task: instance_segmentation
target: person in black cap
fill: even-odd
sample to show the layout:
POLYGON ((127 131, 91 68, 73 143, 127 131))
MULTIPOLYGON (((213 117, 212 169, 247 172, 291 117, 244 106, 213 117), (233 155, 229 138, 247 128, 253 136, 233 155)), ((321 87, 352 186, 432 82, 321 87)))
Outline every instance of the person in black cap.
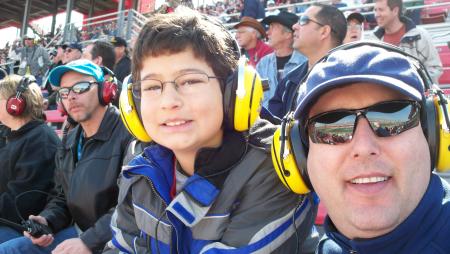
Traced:
POLYGON ((82 55, 82 46, 81 44, 77 42, 75 42, 67 44, 65 49, 63 58, 62 60, 63 64, 66 64, 72 62, 72 61, 80 59, 82 55))
POLYGON ((111 39, 111 43, 114 45, 116 58, 114 59, 116 60, 115 65, 114 72, 116 76, 117 79, 121 82, 123 82, 124 78, 130 74, 131 72, 131 60, 128 55, 127 44, 126 40, 120 37, 115 36, 111 39))
POLYGON ((284 11, 282 11, 277 15, 272 15, 267 17, 262 20, 262 24, 270 26, 269 27, 267 34, 269 41, 269 45, 274 49, 273 53, 267 55, 261 59, 256 68, 261 77, 268 80, 269 84, 269 90, 265 91, 263 103, 263 107, 267 107, 269 99, 274 95, 279 82, 285 77, 285 75, 297 66, 303 63, 307 60, 305 56, 293 49, 292 45, 293 41, 293 31, 292 27, 298 20, 298 16, 292 13, 284 11))
POLYGON ((363 26, 365 18, 362 14, 356 11, 352 12, 351 11, 349 12, 345 12, 344 14, 347 20, 347 31, 346 36, 343 43, 353 42, 354 41, 358 41, 362 39, 363 31, 363 26))

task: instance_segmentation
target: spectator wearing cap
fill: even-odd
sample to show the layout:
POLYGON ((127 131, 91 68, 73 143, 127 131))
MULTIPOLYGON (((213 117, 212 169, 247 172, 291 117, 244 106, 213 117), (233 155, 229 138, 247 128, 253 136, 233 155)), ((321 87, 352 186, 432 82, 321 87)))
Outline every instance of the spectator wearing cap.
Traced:
POLYGON ((236 39, 238 43, 241 48, 241 53, 246 56, 249 61, 249 64, 255 67, 261 58, 268 54, 273 52, 273 49, 262 40, 266 37, 265 29, 256 19, 249 17, 243 17, 239 23, 234 26, 236 30, 236 39))
POLYGON ((13 239, 0 245, 0 253, 25 253, 29 254, 38 253, 65 253, 80 254, 101 252, 106 242, 112 238, 110 227, 111 216, 116 205, 118 193, 117 178, 120 172, 126 148, 132 139, 122 122, 117 108, 106 101, 103 88, 105 79, 102 69, 90 61, 81 59, 55 68, 50 74, 49 79, 52 85, 59 87, 58 93, 65 110, 79 125, 70 131, 62 148, 57 151, 55 158, 55 182, 54 195, 50 196, 44 210, 37 215, 31 215, 30 219, 50 227, 53 233, 34 238, 26 232, 22 237, 13 239))
POLYGON ((269 120, 274 123, 280 123, 280 120, 289 112, 295 108, 296 95, 301 83, 309 69, 330 50, 337 46, 341 45, 346 35, 347 25, 346 19, 341 11, 332 5, 313 3, 305 12, 301 17, 298 23, 293 26, 294 32, 293 47, 307 57, 308 61, 304 62, 295 68, 280 82, 274 95, 269 102, 268 111, 262 110, 262 117, 269 120))
POLYGON ((76 60, 80 59, 82 55, 82 46, 79 42, 68 43, 67 45, 64 52, 63 61, 62 59, 63 64, 66 64, 76 60))
POLYGON ((120 37, 115 36, 111 39, 111 43, 114 45, 115 55, 115 65, 114 72, 117 78, 120 82, 123 82, 124 78, 130 74, 131 72, 131 60, 128 55, 127 43, 126 40, 120 37))
POLYGON ((346 36, 343 43, 347 43, 355 41, 358 41, 362 39, 363 31, 363 26, 365 18, 364 17, 361 13, 357 12, 353 12, 349 11, 351 12, 345 12, 344 15, 346 16, 347 22, 347 31, 346 36))
POLYGON ((270 26, 267 33, 269 45, 274 49, 273 53, 267 55, 261 59, 256 68, 262 79, 268 79, 269 85, 269 90, 264 92, 263 106, 267 108, 269 99, 274 95, 278 85, 278 82, 284 78, 287 73, 297 66, 305 62, 306 58, 292 47, 293 39, 293 32, 292 27, 298 20, 298 16, 292 13, 284 11, 282 11, 277 15, 268 16, 262 20, 262 24, 270 26))
MULTIPOLYGON (((295 141, 305 155, 305 171, 303 180, 317 193, 328 211, 324 226, 327 237, 321 238, 316 254, 378 253, 450 253, 450 184, 434 172, 436 157, 431 157, 439 143, 427 141, 427 125, 437 124, 423 121, 426 109, 424 81, 415 61, 399 52, 362 43, 351 48, 344 48, 334 51, 312 69, 302 89, 294 116, 300 128, 294 130, 300 137, 295 141)), ((449 150, 444 149, 439 157, 449 159, 449 150)))
POLYGON ((44 48, 34 43, 34 36, 25 35, 23 39, 24 43, 24 47, 22 48, 20 64, 18 72, 19 75, 33 75, 36 79, 37 84, 41 85, 42 79, 48 68, 50 64, 49 54, 44 48))

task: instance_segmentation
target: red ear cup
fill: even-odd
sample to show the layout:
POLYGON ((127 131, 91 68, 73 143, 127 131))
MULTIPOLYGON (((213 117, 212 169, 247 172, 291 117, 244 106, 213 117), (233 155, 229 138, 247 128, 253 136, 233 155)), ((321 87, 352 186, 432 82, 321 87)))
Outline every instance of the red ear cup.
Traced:
POLYGON ((115 100, 117 95, 117 84, 114 82, 108 81, 104 81, 101 88, 101 92, 100 97, 102 98, 99 98, 102 105, 107 105, 115 100))
POLYGON ((7 112, 11 115, 16 116, 20 116, 24 111, 26 106, 26 102, 21 96, 17 97, 16 96, 12 96, 7 100, 6 107, 7 112))

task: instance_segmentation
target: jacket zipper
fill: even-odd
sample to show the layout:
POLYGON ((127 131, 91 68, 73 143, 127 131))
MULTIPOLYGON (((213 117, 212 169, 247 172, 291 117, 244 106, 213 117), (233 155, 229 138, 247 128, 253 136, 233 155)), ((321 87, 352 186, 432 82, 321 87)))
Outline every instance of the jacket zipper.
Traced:
MULTIPOLYGON (((168 207, 167 203, 162 198, 156 190, 153 183, 149 177, 146 177, 146 178, 148 181, 154 194, 161 200, 164 205, 165 205, 164 210, 168 207)), ((178 233, 176 228, 172 223, 170 220, 170 218, 166 215, 168 219, 168 221, 171 225, 175 232, 175 234, 177 241, 176 240, 177 253, 181 253, 179 252, 178 241, 178 233)), ((170 244, 170 253, 172 253, 172 244, 170 244)), ((146 159, 152 164, 153 164, 147 157, 146 159)), ((155 243, 158 244, 158 242, 155 243)), ((157 235, 156 236, 157 238, 157 235)))

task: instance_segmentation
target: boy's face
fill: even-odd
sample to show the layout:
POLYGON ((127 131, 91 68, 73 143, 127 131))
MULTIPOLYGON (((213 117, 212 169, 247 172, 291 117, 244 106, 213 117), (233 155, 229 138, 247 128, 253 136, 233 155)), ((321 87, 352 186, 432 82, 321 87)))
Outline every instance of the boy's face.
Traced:
POLYGON ((195 154, 201 147, 216 147, 221 144, 223 133, 222 129, 223 115, 223 99, 218 78, 213 78, 214 74, 213 70, 204 60, 196 58, 190 48, 180 53, 145 58, 140 72, 141 80, 141 108, 142 118, 145 129, 155 142, 172 150, 175 154, 182 153, 195 154), (149 81, 148 79, 163 81, 162 90, 158 88, 161 84, 156 81, 149 81), (175 85, 174 80, 179 86, 175 85))

